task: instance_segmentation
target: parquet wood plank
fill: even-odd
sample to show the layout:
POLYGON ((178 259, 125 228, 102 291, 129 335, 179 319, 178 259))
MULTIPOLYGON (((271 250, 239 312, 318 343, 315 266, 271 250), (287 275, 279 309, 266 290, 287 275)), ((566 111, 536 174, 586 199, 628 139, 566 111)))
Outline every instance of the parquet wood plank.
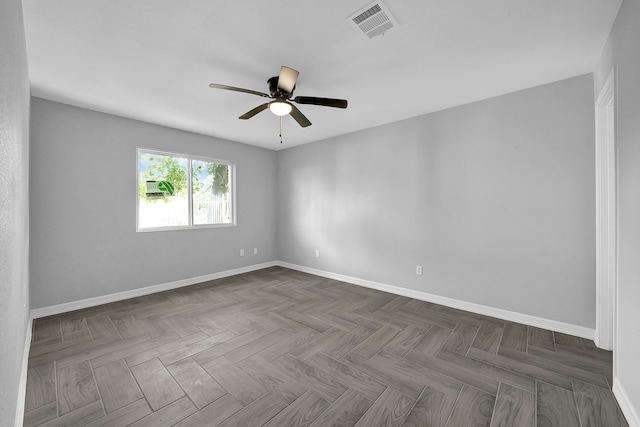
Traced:
POLYGON ((224 330, 226 331, 194 342, 190 344, 184 345, 171 351, 163 353, 158 356, 161 362, 166 366, 177 361, 204 351, 211 348, 216 345, 223 343, 231 339, 236 337, 236 335, 230 331, 224 330))
POLYGON ((296 311, 286 313, 282 313, 283 316, 291 320, 301 324, 309 328, 314 329, 321 333, 331 329, 331 326, 320 320, 316 318, 303 315, 296 311))
POLYGON ((326 342, 322 352, 336 359, 339 359, 349 352, 373 333, 371 330, 359 326, 352 330, 352 331, 340 334, 336 334, 336 339, 326 342))
POLYGON ((533 326, 529 326, 528 345, 538 347, 552 351, 555 351, 555 343, 553 338, 553 334, 551 331, 539 328, 533 326))
POLYGON ((395 388, 410 397, 417 398, 424 386, 424 380, 416 376, 411 369, 403 366, 399 366, 384 359, 374 361, 363 357, 355 353, 350 353, 344 357, 343 362, 354 369, 359 369, 378 380, 384 384, 395 388))
POLYGON ((172 426, 196 412, 197 412, 197 409, 191 401, 185 396, 157 410, 132 424, 131 427, 147 427, 172 426))
POLYGON ((355 312, 347 311, 334 311, 329 314, 342 319, 356 325, 375 331, 381 328, 383 324, 379 322, 371 320, 370 319, 355 312))
POLYGON ((302 331, 279 342, 272 346, 260 351, 256 355, 268 361, 273 361, 279 357, 291 352, 297 348, 315 339, 320 334, 316 330, 310 329, 305 327, 302 331))
POLYGON ((236 365, 248 375, 268 389, 272 393, 288 404, 292 403, 303 394, 307 391, 307 387, 293 375, 288 372, 278 369, 268 362, 258 357, 254 357, 243 360, 236 365))
POLYGON ((427 333, 428 329, 426 329, 412 325, 409 325, 391 339, 378 353, 380 355, 384 357, 396 357, 403 358, 427 333))
POLYGON ((513 426, 524 427, 535 427, 535 396, 534 394, 506 384, 502 383, 499 389, 491 422, 491 427, 509 427, 513 426))
POLYGON ((462 324, 458 324, 449 336, 443 347, 443 350, 454 353, 465 355, 473 342, 478 332, 478 328, 469 326, 462 324))
POLYGON ((327 344, 337 341, 345 335, 345 331, 338 330, 331 328, 320 334, 313 340, 305 343, 292 350, 291 354, 302 360, 303 360, 315 354, 324 350, 327 344))
POLYGON ((446 425, 447 427, 470 426, 489 426, 491 421, 495 400, 495 396, 477 389, 464 385, 452 412, 450 419, 446 425))
POLYGON ((605 376, 612 376, 612 365, 584 358, 576 357, 557 351, 551 351, 536 347, 530 347, 528 350, 528 354, 552 361, 556 363, 591 372, 605 376))
POLYGON ((103 348, 117 343, 121 340, 113 337, 88 341, 83 337, 78 341, 67 342, 63 341, 52 343, 42 346, 37 347, 30 352, 29 365, 33 367, 44 364, 48 364, 53 361, 58 361, 68 357, 75 358, 79 352, 92 351, 98 348, 103 348))
POLYGON ((408 326, 411 322, 396 315, 387 311, 379 310, 373 312, 355 311, 360 315, 371 320, 376 322, 381 323, 387 326, 392 327, 400 331, 401 330, 408 326))
POLYGON ((248 405, 258 398, 267 393, 268 389, 260 382, 256 380, 230 361, 224 356, 219 357, 201 366, 229 393, 243 406, 248 405))
POLYGON ((421 427, 425 426, 436 427, 444 427, 446 424, 457 400, 458 396, 444 393, 431 387, 426 387, 423 391, 403 424, 404 427, 421 427))
MULTIPOLYGON (((438 357, 428 356, 423 356, 418 353, 410 353, 406 356, 405 361, 413 363, 434 372, 443 374, 462 383, 471 385, 477 388, 495 396, 499 385, 499 380, 494 377, 484 375, 471 368, 461 366, 438 357)), ((376 356, 375 361, 380 356, 376 356)), ((457 353, 448 353, 452 355, 457 353)))
POLYGON ((131 367, 131 371, 148 401, 152 409, 155 411, 184 396, 184 392, 166 369, 158 359, 152 359, 141 364, 131 367))
POLYGON ((548 359, 531 354, 525 354, 508 349, 500 349, 498 354, 533 366, 535 366, 562 375, 568 378, 573 378, 601 387, 607 388, 608 386, 606 379, 603 375, 590 371, 574 367, 564 364, 557 363, 548 359))
POLYGON ((550 427, 554 426, 573 427, 580 427, 580 423, 573 393, 567 390, 541 381, 537 381, 537 397, 536 401, 537 427, 550 427))
POLYGON ((623 427, 628 427, 628 424, 618 406, 611 390, 594 386, 590 384, 574 380, 574 391, 579 417, 582 427, 594 426, 623 427))
POLYGON ((134 315, 129 315, 119 318, 112 318, 114 325, 120 334, 124 338, 130 338, 148 334, 147 329, 142 326, 136 319, 134 315))
POLYGON ((221 325, 216 322, 212 319, 204 314, 199 314, 199 315, 191 317, 188 319, 192 324, 203 332, 210 336, 216 335, 229 331, 221 325))
POLYGON ((329 405, 327 401, 311 391, 307 391, 301 396, 266 423, 263 427, 305 427, 310 425, 329 405))
POLYGON ((84 338, 91 341, 91 336, 85 318, 81 317, 82 318, 64 319, 61 320, 61 324, 63 340, 66 341, 74 339, 78 340, 79 339, 84 338))
POLYGON ((352 426, 360 419, 373 403, 373 402, 352 390, 348 390, 334 402, 309 426, 312 427, 345 426, 352 426))
POLYGON ((25 401, 25 410, 27 412, 56 401, 56 377, 55 373, 54 362, 45 365, 28 368, 25 401))
POLYGON ((535 393, 535 380, 529 377, 476 360, 471 358, 458 355, 459 354, 443 351, 438 354, 438 358, 445 360, 463 368, 468 369, 478 374, 493 378, 499 381, 522 389, 531 393, 535 393))
POLYGON ((119 337, 119 334, 113 323, 108 315, 104 314, 100 315, 86 318, 87 324, 92 337, 94 340, 100 338, 115 338, 119 337))
POLYGON ((221 425, 346 425, 464 426, 476 423, 483 425, 531 425, 531 413, 541 425, 593 425, 627 426, 612 393, 612 353, 598 349, 593 341, 502 320, 279 267, 265 269, 35 320, 30 350, 25 403, 25 425, 175 425, 183 426, 221 425))
POLYGON ((395 328, 387 326, 382 326, 371 335, 351 350, 357 353, 364 357, 369 358, 373 357, 395 337, 400 332, 395 328))
POLYGON ((197 363, 202 364, 217 358, 239 348, 264 335, 262 331, 254 330, 235 337, 231 339, 215 345, 205 350, 191 356, 197 363))
POLYGON ((85 361, 76 364, 57 369, 57 393, 58 409, 59 415, 63 415, 94 402, 100 400, 89 361, 85 361))
POLYGON ((583 350, 582 340, 578 337, 573 336, 558 332, 553 332, 554 339, 555 345, 562 345, 573 348, 579 350, 583 350))
POLYGON ((270 393, 268 393, 263 396, 234 414, 221 423, 219 427, 235 427, 260 426, 264 424, 285 408, 286 406, 278 397, 270 393))
POLYGON ((415 400, 408 398, 401 393, 391 388, 387 388, 383 393, 366 412, 360 420, 356 423, 355 427, 366 427, 374 425, 382 425, 391 427, 396 426, 400 426, 408 415, 415 404, 415 400))
POLYGON ((421 353, 424 355, 436 356, 442 348, 452 332, 453 330, 434 325, 416 345, 413 350, 421 353))
POLYGON ((386 388, 382 383, 358 369, 354 368, 321 353, 317 353, 304 361, 319 370, 323 371, 328 375, 335 377, 338 381, 368 398, 369 400, 374 401, 379 397, 386 388))
POLYGON ((526 325, 518 324, 510 322, 505 322, 505 325, 501 342, 500 341, 500 346, 522 352, 526 352, 528 339, 528 329, 526 325))
POLYGON ((102 405, 100 401, 95 401, 65 414, 60 414, 60 416, 42 424, 39 426, 46 427, 53 427, 84 426, 90 422, 103 416, 104 412, 102 405))
POLYGON ((276 345, 282 340, 291 337, 291 334, 281 329, 279 329, 265 335, 261 336, 246 344, 231 351, 227 352, 225 356, 230 360, 237 363, 238 362, 252 356, 257 353, 276 345))
POLYGON ((51 317, 47 318, 37 319, 34 322, 34 326, 32 336, 33 345, 36 345, 40 343, 46 343, 58 341, 62 341, 62 336, 61 321, 59 317, 51 317))
POLYGON ((226 390, 220 385, 198 364, 190 358, 186 358, 179 361, 166 367, 175 379, 199 410, 221 397, 227 394, 226 390))
POLYGON ((93 421, 86 425, 86 427, 100 427, 123 426, 128 426, 152 413, 152 411, 144 398, 142 398, 93 421))
POLYGON ((537 379, 569 390, 572 388, 571 379, 535 365, 532 365, 525 362, 498 354, 490 353, 471 348, 468 353, 469 357, 476 360, 493 365, 497 367, 512 371, 519 374, 527 376, 533 379, 537 379))
POLYGON ((106 412, 109 413, 121 408, 142 398, 143 395, 133 377, 126 364, 122 359, 94 369, 94 375, 103 403, 106 412))
POLYGON ((176 335, 166 335, 155 338, 151 338, 147 335, 114 341, 95 349, 91 349, 90 355, 93 368, 99 367, 130 356, 137 353, 151 350, 156 347, 175 341, 179 337, 176 335))
POLYGON ((192 427, 213 426, 217 426, 232 415, 244 407, 230 395, 225 395, 211 404, 181 421, 174 426, 177 427, 192 427))
POLYGON ((300 323, 296 322, 281 315, 279 311, 278 312, 272 311, 268 312, 263 316, 278 327, 278 328, 283 329, 295 334, 309 329, 311 329, 300 323))
POLYGON ((207 335, 199 330, 189 336, 181 336, 181 338, 173 340, 164 344, 159 345, 147 350, 136 353, 126 357, 125 360, 130 367, 137 365, 158 357, 166 353, 168 353, 200 341, 208 337, 207 335))
POLYGON ((504 328, 503 324, 492 322, 483 322, 480 327, 476 336, 472 344, 474 348, 491 353, 497 353, 501 341, 504 328))
POLYGON ((24 427, 38 426, 56 418, 58 416, 57 401, 52 402, 47 404, 39 407, 35 409, 25 412, 24 419, 24 427))
POLYGON ((273 362, 274 365, 291 374, 307 386, 309 390, 312 390, 329 402, 333 402, 335 400, 347 390, 347 387, 330 375, 325 372, 314 367, 298 359, 291 355, 284 355, 273 362))

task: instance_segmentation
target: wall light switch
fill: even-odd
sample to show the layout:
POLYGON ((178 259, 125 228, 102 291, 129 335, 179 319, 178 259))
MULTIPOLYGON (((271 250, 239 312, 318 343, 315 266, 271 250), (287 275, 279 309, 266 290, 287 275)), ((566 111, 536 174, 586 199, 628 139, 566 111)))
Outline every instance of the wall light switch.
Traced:
POLYGON ((318 250, 315 251, 315 256, 318 257, 320 257, 320 251, 318 250))
POLYGON ((256 246, 253 251, 254 255, 257 254, 258 254, 258 249, 256 246))
POLYGON ((240 249, 240 256, 244 256, 245 255, 244 250, 245 249, 240 249))

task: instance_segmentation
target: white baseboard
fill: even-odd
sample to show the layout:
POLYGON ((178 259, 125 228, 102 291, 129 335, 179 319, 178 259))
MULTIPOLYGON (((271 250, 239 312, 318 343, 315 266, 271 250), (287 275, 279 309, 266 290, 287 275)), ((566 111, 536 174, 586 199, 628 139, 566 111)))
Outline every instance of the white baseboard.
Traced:
POLYGON ((630 427, 640 427, 640 414, 639 412, 640 408, 636 408, 622 385, 618 379, 614 379, 614 383, 612 389, 618 403, 630 427))
POLYGON ((31 310, 31 318, 34 319, 63 313, 150 294, 179 288, 208 281, 275 266, 280 266, 307 273, 399 295, 417 299, 475 313, 564 333, 589 339, 594 339, 595 331, 589 328, 487 306, 400 287, 334 273, 280 261, 274 261, 221 272, 146 287, 82 300, 45 307, 31 310))
POLYGON ((523 324, 594 340, 595 330, 580 326, 496 308, 414 290, 357 278, 329 272, 285 262, 277 261, 276 265, 315 275, 345 282, 390 293, 442 305, 453 308, 523 324))
POLYGON ((270 267, 277 265, 277 262, 267 262, 211 274, 155 285, 149 286, 142 288, 85 299, 31 310, 31 318, 34 319, 63 313, 109 303, 151 294, 183 287, 240 274, 270 267))
POLYGON ((28 364, 32 334, 33 319, 31 317, 27 324, 26 336, 25 337, 22 365, 18 389, 18 399, 15 417, 15 427, 23 427, 26 393, 26 388, 28 369, 28 364))

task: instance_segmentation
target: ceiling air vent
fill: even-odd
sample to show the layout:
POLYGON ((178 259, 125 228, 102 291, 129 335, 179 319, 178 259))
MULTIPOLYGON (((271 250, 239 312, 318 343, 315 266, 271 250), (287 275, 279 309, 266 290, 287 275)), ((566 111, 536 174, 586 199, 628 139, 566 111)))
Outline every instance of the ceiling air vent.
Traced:
POLYGON ((393 17, 386 6, 382 2, 378 1, 371 4, 359 10, 359 11, 347 18, 353 27, 370 38, 380 35, 382 35, 388 30, 398 25, 397 21, 393 17))

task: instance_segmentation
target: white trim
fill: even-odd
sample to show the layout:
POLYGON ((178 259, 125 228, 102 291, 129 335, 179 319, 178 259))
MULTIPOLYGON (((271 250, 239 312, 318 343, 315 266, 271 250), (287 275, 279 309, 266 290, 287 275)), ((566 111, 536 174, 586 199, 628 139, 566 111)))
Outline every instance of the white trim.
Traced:
POLYGON ((31 310, 31 318, 34 319, 63 313, 127 299, 179 288, 213 280, 227 277, 275 266, 276 262, 268 262, 234 269, 176 281, 121 292, 50 306, 31 310))
POLYGON ((233 227, 237 226, 236 206, 236 193, 235 189, 236 183, 236 163, 228 160, 218 159, 203 156, 171 152, 137 146, 135 159, 136 163, 135 172, 136 170, 136 232, 150 232, 201 229, 225 227, 233 227), (187 196, 188 206, 188 225, 152 227, 140 227, 139 221, 140 207, 140 198, 138 193, 140 185, 140 181, 139 160, 141 152, 168 157, 177 157, 187 159, 187 184, 188 192, 187 196), (213 163, 224 164, 228 166, 230 174, 229 178, 230 198, 231 222, 227 223, 203 224, 193 224, 192 164, 193 160, 213 163))
POLYGON ((409 289, 325 271, 289 263, 277 261, 277 265, 315 275, 345 282, 390 293, 446 306, 479 314, 528 325, 590 339, 594 339, 594 330, 589 328, 534 316, 519 313, 492 307, 409 289))
POLYGON ((34 319, 63 313, 150 294, 174 289, 270 267, 279 266, 352 284, 438 304, 475 313, 564 333, 589 339, 594 339, 594 330, 580 326, 473 303, 405 288, 338 274, 280 261, 274 261, 201 276, 146 287, 97 297, 35 309, 31 310, 31 318, 34 319))
POLYGON ((614 395, 630 427, 640 427, 640 414, 637 409, 632 402, 619 380, 614 379, 614 383, 612 389, 614 395))
POLYGON ((616 70, 614 66, 610 72, 595 102, 595 118, 596 132, 595 145, 596 207, 596 315, 595 342, 598 347, 609 350, 615 349, 616 320, 615 322, 618 268, 617 257, 617 199, 617 168, 616 127, 616 70))
POLYGON ((15 427, 19 427, 23 426, 26 395, 26 388, 28 369, 28 364, 32 334, 33 319, 29 318, 27 325, 24 347, 20 379, 18 387, 18 398, 15 419, 15 427))

